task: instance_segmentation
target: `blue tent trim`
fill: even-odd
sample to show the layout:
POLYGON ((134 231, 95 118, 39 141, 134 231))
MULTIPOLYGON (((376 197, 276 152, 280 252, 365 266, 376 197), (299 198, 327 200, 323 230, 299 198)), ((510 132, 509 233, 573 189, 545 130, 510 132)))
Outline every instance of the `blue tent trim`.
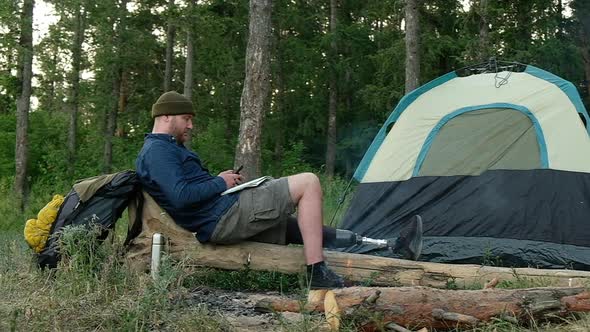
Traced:
POLYGON ((369 165, 387 135, 387 129, 389 125, 397 120, 407 107, 423 94, 434 88, 447 82, 457 77, 457 74, 453 71, 437 78, 418 88, 403 97, 393 111, 379 131, 364 156, 356 170, 353 176, 356 180, 360 182, 366 173, 369 165))
POLYGON ((431 131, 427 137, 418 156, 416 164, 414 168, 412 176, 418 176, 420 170, 433 142, 442 127, 448 123, 452 119, 462 114, 483 109, 500 108, 511 109, 516 110, 526 115, 530 119, 534 126, 538 142, 541 161, 541 168, 549 168, 547 148, 542 129, 536 117, 525 107, 518 105, 507 103, 494 103, 490 104, 472 106, 461 108, 443 117, 431 131))
POLYGON ((531 75, 544 80, 555 85, 566 94, 575 107, 578 113, 582 115, 586 120, 587 125, 588 123, 586 130, 590 136, 590 118, 584 106, 580 96, 575 86, 571 82, 567 81, 560 77, 551 73, 536 67, 529 65, 527 65, 525 72, 531 75))

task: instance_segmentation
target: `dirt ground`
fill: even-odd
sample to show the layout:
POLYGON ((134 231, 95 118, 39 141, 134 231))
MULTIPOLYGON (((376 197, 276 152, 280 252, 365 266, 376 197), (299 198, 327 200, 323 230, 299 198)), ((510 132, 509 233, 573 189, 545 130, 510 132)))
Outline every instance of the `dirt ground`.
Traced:
POLYGON ((205 287, 200 287, 190 291, 189 299, 185 299, 190 305, 201 306, 206 306, 209 312, 223 316, 226 321, 232 326, 232 330, 241 332, 250 331, 276 331, 289 330, 288 326, 294 326, 303 324, 305 319, 310 319, 299 313, 292 313, 288 312, 280 313, 268 313, 255 310, 255 304, 267 296, 279 295, 279 292, 254 293, 229 291, 205 287))

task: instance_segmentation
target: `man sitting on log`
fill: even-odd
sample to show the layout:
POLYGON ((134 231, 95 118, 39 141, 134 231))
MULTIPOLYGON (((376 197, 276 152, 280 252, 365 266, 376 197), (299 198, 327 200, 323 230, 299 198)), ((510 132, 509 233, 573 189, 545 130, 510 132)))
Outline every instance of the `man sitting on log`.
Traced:
MULTIPOLYGON (((144 145, 136 161, 136 170, 143 187, 168 214, 182 227, 196 234, 198 241, 222 244, 230 244, 246 240, 279 244, 296 243, 303 244, 310 288, 343 288, 343 279, 332 271, 324 262, 323 249, 324 228, 328 229, 329 236, 336 236, 334 229, 323 227, 322 216, 322 191, 318 177, 311 173, 303 173, 265 182, 259 186, 229 194, 220 195, 226 190, 243 182, 243 177, 232 170, 223 171, 217 176, 211 175, 201 162, 198 155, 185 148, 183 144, 190 137, 194 113, 192 102, 181 94, 173 91, 162 94, 152 107, 154 122, 152 133, 146 135, 144 145), (292 215, 297 207, 296 221, 292 215)), ((399 238, 395 246, 410 252, 411 258, 416 258, 416 249, 409 248, 410 241, 416 236, 415 231, 405 238, 399 238)))

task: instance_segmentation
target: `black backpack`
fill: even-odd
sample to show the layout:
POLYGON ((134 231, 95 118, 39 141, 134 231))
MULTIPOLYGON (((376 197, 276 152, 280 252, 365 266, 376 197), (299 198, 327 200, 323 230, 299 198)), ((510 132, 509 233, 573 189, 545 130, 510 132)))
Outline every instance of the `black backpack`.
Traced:
MULTIPOLYGON (((59 246, 59 238, 64 227, 82 225, 90 227, 100 226, 101 232, 98 240, 103 240, 107 237, 110 230, 114 228, 115 224, 127 207, 130 200, 135 198, 140 191, 140 184, 135 171, 124 171, 119 173, 96 177, 80 181, 89 184, 90 191, 86 191, 82 199, 75 186, 66 196, 57 214, 56 220, 52 225, 45 248, 37 256, 37 262, 40 268, 55 268, 60 259, 59 246)), ((138 235, 140 229, 129 229, 125 245, 138 235)))

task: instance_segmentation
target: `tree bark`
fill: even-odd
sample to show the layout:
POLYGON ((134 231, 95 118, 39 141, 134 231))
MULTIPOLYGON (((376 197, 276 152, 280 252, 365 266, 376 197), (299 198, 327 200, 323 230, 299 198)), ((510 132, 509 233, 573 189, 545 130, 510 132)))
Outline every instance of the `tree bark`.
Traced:
POLYGON ((283 75, 284 55, 282 54, 281 43, 282 42, 281 35, 283 27, 279 19, 272 22, 271 52, 272 56, 271 78, 272 76, 271 88, 270 86, 272 104, 269 109, 269 114, 271 114, 271 119, 270 124, 266 118, 266 123, 270 125, 271 127, 268 133, 272 138, 273 147, 272 152, 273 164, 280 165, 282 160, 284 149, 283 145, 285 144, 284 136, 285 106, 285 85, 283 75))
MULTIPOLYGON (((366 255, 329 251, 324 252, 328 265, 337 273, 346 278, 347 282, 362 282, 377 286, 425 286, 445 288, 452 284, 458 287, 472 287, 477 285, 479 289, 487 282, 495 278, 504 281, 516 280, 526 278, 543 280, 543 285, 584 287, 590 277, 590 272, 570 270, 547 270, 528 268, 510 268, 470 265, 447 264, 420 262, 366 255)), ((138 261, 149 261, 152 235, 157 232, 162 234, 167 238, 169 245, 167 249, 171 256, 191 264, 234 270, 246 269, 272 271, 287 273, 300 273, 305 265, 302 246, 285 246, 252 242, 244 242, 237 245, 220 245, 202 244, 197 241, 192 233, 178 226, 167 214, 163 214, 153 198, 143 192, 144 201, 142 215, 141 234, 132 242, 128 255, 138 261)), ((129 220, 135 220, 136 207, 129 206, 129 220)))
POLYGON ((533 2, 523 1, 513 2, 516 8, 515 23, 515 45, 513 46, 516 50, 525 51, 530 49, 532 44, 533 18, 531 13, 535 5, 533 2))
POLYGON ((563 38, 564 36, 564 14, 563 1, 561 0, 557 0, 557 8, 558 26, 557 37, 559 38, 563 38))
MULTIPOLYGON (((184 94, 189 100, 192 100, 193 78, 193 66, 194 58, 193 46, 192 33, 189 26, 189 31, 187 31, 187 56, 185 64, 184 94)), ((192 131, 187 140, 183 143, 186 148, 189 149, 191 148, 192 138, 192 131)))
POLYGON ((72 70, 70 78, 70 96, 68 102, 70 116, 70 120, 68 136, 68 174, 70 178, 74 178, 75 169, 77 141, 76 143, 77 131, 77 123, 79 104, 79 90, 80 82, 81 60, 82 46, 84 39, 86 10, 81 3, 78 3, 74 27, 74 39, 72 47, 72 70))
MULTIPOLYGON (((112 170, 113 150, 112 152, 113 145, 112 141, 117 127, 117 119, 120 103, 120 99, 122 75, 123 72, 120 60, 116 60, 113 65, 112 72, 113 77, 110 109, 108 109, 106 116, 106 123, 104 135, 105 139, 103 153, 103 173, 110 173, 112 170)), ((124 52, 123 43, 123 32, 125 28, 125 19, 127 12, 126 6, 127 4, 127 0, 121 0, 118 11, 119 15, 119 21, 116 27, 114 41, 114 47, 115 51, 113 56, 120 58, 120 53, 124 52)))
POLYGON ((185 65, 184 89, 183 93, 188 99, 192 99, 193 80, 193 76, 194 48, 192 37, 192 32, 187 30, 187 55, 185 65))
POLYGON ((590 30, 586 30, 586 26, 582 24, 582 28, 579 33, 580 43, 579 48, 581 52, 583 61, 585 75, 586 83, 586 90, 587 98, 590 98, 590 30))
POLYGON ((405 35, 406 55, 405 66, 406 64, 405 73, 406 76, 405 81, 405 93, 407 94, 415 89, 419 86, 420 68, 420 57, 419 48, 420 42, 419 37, 419 7, 422 0, 406 0, 405 11, 405 35))
POLYGON ((480 18, 479 27, 479 48, 477 52, 478 54, 478 60, 482 62, 486 61, 490 57, 489 50, 489 33, 488 10, 488 0, 480 0, 478 10, 480 18))
MULTIPOLYGON (((121 68, 120 74, 117 109, 117 113, 120 114, 124 113, 126 111, 128 102, 129 94, 129 73, 126 69, 121 68)), ((115 137, 125 137, 126 135, 125 127, 119 123, 115 122, 115 126, 116 128, 115 133, 115 137)))
MULTIPOLYGON (((193 36, 192 30, 190 25, 186 27, 187 31, 186 50, 185 73, 184 82, 184 88, 183 92, 184 96, 191 100, 192 100, 193 80, 194 49, 193 36)), ((191 0, 189 3, 188 8, 189 17, 192 17, 192 12, 195 5, 195 1, 191 0)), ((191 149, 192 133, 184 143, 184 145, 187 149, 191 149)))
MULTIPOLYGON (((48 105, 47 110, 50 115, 55 111, 57 111, 60 109, 58 99, 56 95, 57 90, 56 88, 57 84, 55 74, 52 73, 50 76, 51 77, 49 85, 48 105)), ((59 61, 59 50, 58 45, 54 43, 51 47, 52 56, 51 57, 50 64, 52 68, 57 68, 59 61)))
POLYGON ((273 153, 274 161, 281 162, 283 158, 284 152, 286 120, 287 115, 285 93, 286 89, 284 79, 284 72, 283 68, 284 62, 284 58, 280 48, 281 36, 279 23, 275 26, 274 47, 274 52, 276 59, 275 66, 276 70, 273 74, 273 81, 274 87, 271 89, 276 90, 276 94, 274 97, 274 106, 273 115, 277 121, 275 121, 273 131, 274 144, 273 153))
POLYGON ((113 87, 112 94, 113 102, 111 102, 111 106, 107 115, 105 133, 104 132, 105 142, 103 158, 103 173, 111 173, 112 169, 113 151, 113 139, 115 136, 115 132, 116 130, 119 101, 118 97, 120 93, 120 72, 117 72, 113 81, 113 87))
POLYGON ((261 134, 265 112, 269 104, 270 80, 270 48, 272 0, 250 0, 249 27, 249 35, 246 56, 246 74, 240 104, 241 111, 240 122, 240 128, 234 163, 237 168, 240 164, 244 166, 242 173, 246 179, 261 176, 261 134))
POLYGON ((582 48, 582 52, 584 60, 584 67, 586 83, 586 93, 588 97, 586 98, 590 98, 590 46, 587 46, 582 48))
POLYGON ((27 174, 28 152, 28 116, 30 108, 30 102, 32 87, 33 37, 33 16, 34 0, 24 0, 21 15, 21 27, 19 44, 21 48, 19 58, 19 66, 17 75, 19 80, 20 90, 17 99, 16 106, 17 112, 16 129, 15 164, 16 168, 14 188, 17 205, 20 211, 24 211, 27 197, 27 174))
POLYGON ((331 37, 329 61, 332 64, 328 66, 329 70, 329 99, 328 122, 327 134, 326 155, 326 174, 329 178, 333 177, 335 168, 336 152, 337 126, 337 114, 338 100, 337 79, 336 64, 338 61, 338 51, 336 39, 337 21, 337 16, 338 0, 330 0, 330 29, 331 37))
MULTIPOLYGON (((424 328, 442 330, 462 328, 471 328, 496 319, 527 324, 536 321, 544 321, 566 316, 572 313, 590 311, 590 293, 583 288, 539 288, 517 289, 465 290, 445 290, 421 287, 385 288, 363 287, 350 287, 323 292, 313 291, 304 306, 301 301, 278 296, 263 299, 256 304, 258 311, 289 311, 294 312, 307 311, 326 312, 324 295, 328 293, 333 294, 338 308, 343 314, 353 316, 368 312, 381 314, 381 323, 386 326, 391 323, 408 328, 415 329, 424 328)), ((369 321, 363 327, 362 331, 373 331, 379 328, 369 321)))
MULTIPOLYGON (((163 88, 164 92, 170 91, 171 87, 172 79, 172 73, 173 51, 174 47, 175 39, 176 28, 172 22, 172 21, 169 17, 167 28, 167 35, 166 58, 166 63, 163 88)), ((172 11, 174 7, 174 0, 169 0, 168 5, 168 13, 171 18, 172 15, 172 11)))
MULTIPOLYGON (((590 276, 590 272, 566 270, 548 270, 528 268, 509 268, 471 265, 447 264, 411 261, 399 259, 339 252, 326 250, 324 253, 328 264, 335 272, 343 276, 349 284, 366 283, 377 286, 411 286, 416 285, 445 288, 452 284, 462 287, 471 287, 481 285, 495 277, 503 281, 513 281, 519 278, 539 278, 549 284, 557 286, 583 286, 590 276)), ((302 248, 251 242, 246 242, 232 246, 199 245, 193 238, 193 244, 184 243, 170 248, 171 256, 187 259, 193 264, 233 270, 247 267, 253 270, 276 271, 286 273, 300 273, 305 264, 302 248)), ((177 237, 171 241, 178 241, 177 237)))

